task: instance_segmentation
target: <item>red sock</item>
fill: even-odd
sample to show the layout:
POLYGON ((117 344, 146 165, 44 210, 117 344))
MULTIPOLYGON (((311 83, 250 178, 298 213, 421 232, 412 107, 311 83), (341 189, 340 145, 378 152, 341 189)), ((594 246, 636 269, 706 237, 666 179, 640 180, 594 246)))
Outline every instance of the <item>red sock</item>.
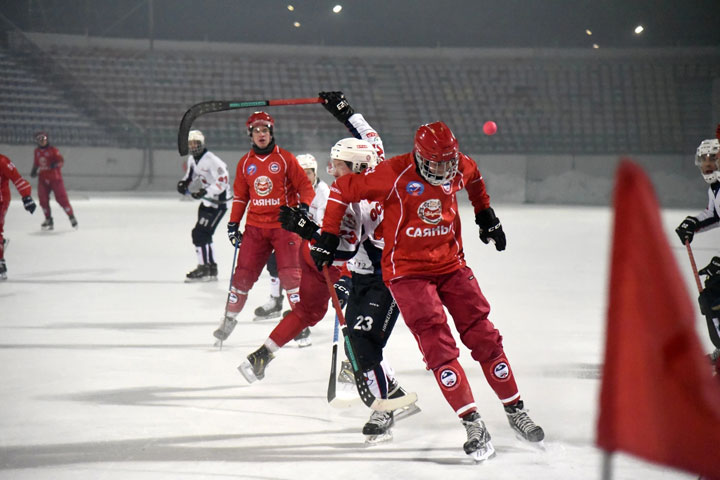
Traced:
POLYGON ((489 384, 503 404, 507 405, 515 403, 520 397, 513 373, 511 369, 508 360, 503 352, 501 355, 490 361, 481 363, 482 369, 489 384))
POLYGON ((454 360, 434 370, 435 377, 446 400, 457 414, 461 417, 476 410, 476 407, 471 389, 464 371, 456 358, 454 360))
POLYGON ((276 343, 280 348, 293 339, 307 326, 305 322, 301 320, 299 316, 295 311, 292 311, 282 319, 269 335, 269 338, 276 343))

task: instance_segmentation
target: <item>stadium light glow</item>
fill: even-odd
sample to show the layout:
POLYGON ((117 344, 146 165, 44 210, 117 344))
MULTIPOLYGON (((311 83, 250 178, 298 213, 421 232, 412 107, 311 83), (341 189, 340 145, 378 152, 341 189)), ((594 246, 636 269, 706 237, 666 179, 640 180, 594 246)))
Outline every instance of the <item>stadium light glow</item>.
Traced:
POLYGON ((641 25, 635 26, 634 33, 638 35, 642 33, 644 31, 644 27, 641 25))
POLYGON ((299 28, 301 25, 301 23, 296 21, 296 22, 293 23, 294 27, 299 28))
POLYGON ((599 49, 599 45, 597 44, 593 44, 593 49, 599 49))
POLYGON ((592 31, 588 29, 586 29, 585 32, 588 36, 591 36, 592 35, 592 31))
POLYGON ((290 5, 287 6, 287 9, 290 11, 294 11, 294 6, 290 4, 290 5))
POLYGON ((340 5, 335 5, 332 10, 335 13, 340 13, 343 7, 340 5))

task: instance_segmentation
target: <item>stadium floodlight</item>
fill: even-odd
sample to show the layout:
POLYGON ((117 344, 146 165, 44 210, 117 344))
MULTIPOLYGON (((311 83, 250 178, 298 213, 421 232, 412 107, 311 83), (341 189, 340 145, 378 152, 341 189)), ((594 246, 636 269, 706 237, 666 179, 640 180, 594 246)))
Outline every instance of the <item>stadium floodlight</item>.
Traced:
POLYGON ((644 30, 644 27, 641 25, 639 25, 635 27, 634 32, 636 35, 640 35, 644 30))
POLYGON ((340 5, 335 5, 332 10, 335 13, 340 13, 343 7, 340 5))

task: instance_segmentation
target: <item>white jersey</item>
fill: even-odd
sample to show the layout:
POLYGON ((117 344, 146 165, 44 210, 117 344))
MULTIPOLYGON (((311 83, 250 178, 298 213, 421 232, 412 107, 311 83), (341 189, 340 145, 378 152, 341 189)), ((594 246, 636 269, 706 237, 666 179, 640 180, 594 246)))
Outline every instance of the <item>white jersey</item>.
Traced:
POLYGON ((201 199, 204 206, 217 208, 218 204, 224 204, 231 199, 229 180, 229 175, 226 164, 217 156, 211 152, 206 150, 200 159, 196 161, 192 155, 188 156, 186 172, 183 178, 191 185, 195 185, 199 188, 190 189, 197 192, 201 187, 207 191, 206 195, 201 199))
POLYGON ((697 231, 703 231, 716 228, 720 225, 720 182, 716 182, 708 188, 708 204, 707 208, 696 216, 700 223, 700 229, 697 231))
POLYGON ((315 196, 309 207, 308 217, 318 226, 322 226, 322 221, 324 217, 327 201, 330 192, 329 187, 324 181, 318 179, 316 185, 314 186, 315 196))
MULTIPOLYGON (((340 243, 337 250, 349 252, 356 251, 355 255, 347 262, 347 268, 352 272, 363 274, 380 274, 380 257, 384 244, 381 233, 375 231, 383 219, 383 209, 380 203, 363 200, 361 202, 353 203, 347 208, 340 227, 340 243), (369 244, 369 251, 365 248, 366 240, 369 244)), ((361 114, 356 113, 349 118, 346 124, 355 137, 369 142, 374 148, 378 156, 378 162, 385 160, 383 144, 379 135, 368 123, 361 114)))

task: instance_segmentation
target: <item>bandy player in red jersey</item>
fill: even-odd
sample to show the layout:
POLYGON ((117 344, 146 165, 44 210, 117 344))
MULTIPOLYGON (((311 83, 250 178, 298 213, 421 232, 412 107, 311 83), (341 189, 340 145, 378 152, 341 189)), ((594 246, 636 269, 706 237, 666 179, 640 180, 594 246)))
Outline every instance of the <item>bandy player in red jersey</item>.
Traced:
POLYGON ((31 184, 21 176, 15 166, 8 157, 0 154, 0 280, 7 280, 7 270, 4 255, 5 246, 8 242, 3 236, 5 215, 6 215, 11 199, 9 181, 13 182, 16 188, 22 197, 23 205, 26 210, 32 214, 36 210, 36 205, 31 196, 31 184))
POLYGON ((64 159, 56 147, 50 145, 47 133, 42 131, 35 134, 35 139, 38 146, 34 152, 34 160, 31 177, 38 177, 38 194, 39 202, 45 216, 45 220, 41 226, 42 230, 53 230, 54 225, 49 202, 50 192, 54 192, 55 198, 67 214, 73 228, 77 228, 78 224, 67 195, 61 171, 64 164, 64 159))
POLYGON ((311 248, 311 256, 319 268, 332 262, 339 243, 341 221, 348 204, 365 199, 382 203, 384 210, 382 269, 383 277, 399 307, 404 320, 414 335, 428 369, 433 371, 437 382, 446 400, 461 419, 467 433, 464 451, 479 462, 495 455, 489 433, 479 415, 467 377, 458 360, 459 352, 449 327, 443 306, 450 312, 461 339, 481 366, 489 384, 501 401, 513 429, 526 440, 539 443, 544 437, 544 432, 527 414, 502 344, 502 337, 488 317, 490 308, 464 258, 456 193, 464 187, 474 208, 483 243, 493 241, 498 251, 505 250, 506 239, 500 222, 491 207, 483 179, 474 161, 459 151, 457 141, 450 129, 441 121, 418 127, 412 152, 391 158, 360 175, 348 175, 337 179, 331 187, 321 238, 311 248))
POLYGON ((299 207, 306 212, 315 195, 313 188, 305 172, 293 154, 275 144, 273 118, 265 112, 260 111, 252 114, 246 122, 247 130, 252 142, 252 148, 238 162, 233 188, 234 194, 228 230, 229 239, 234 246, 239 243, 236 268, 233 275, 224 317, 219 328, 214 332, 214 336, 221 342, 227 339, 237 323, 236 317, 245 305, 249 291, 257 280, 271 253, 275 251, 278 273, 282 287, 286 292, 291 308, 299 301, 300 267, 299 261, 300 237, 296 234, 282 229, 278 219, 281 206, 299 207), (247 210, 244 234, 239 231, 239 223, 247 210))

